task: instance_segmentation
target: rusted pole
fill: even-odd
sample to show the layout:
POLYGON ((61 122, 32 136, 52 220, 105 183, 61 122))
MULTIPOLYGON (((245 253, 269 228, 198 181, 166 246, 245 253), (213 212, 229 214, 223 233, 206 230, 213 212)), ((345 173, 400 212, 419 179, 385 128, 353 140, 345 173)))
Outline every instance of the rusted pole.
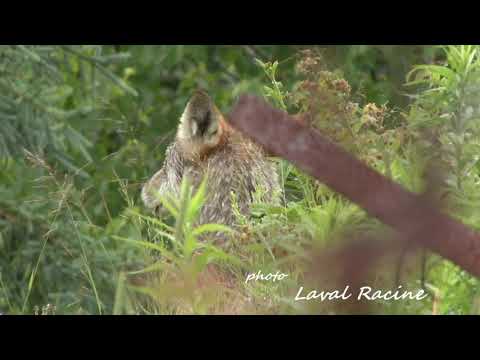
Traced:
POLYGON ((411 239, 455 263, 475 276, 480 276, 480 236, 464 225, 439 211, 420 196, 412 193, 375 171, 316 131, 303 125, 284 112, 274 108, 261 99, 250 95, 243 95, 228 117, 231 125, 262 146, 270 153, 288 160, 347 198, 362 207, 371 215, 398 231, 403 239, 411 239))

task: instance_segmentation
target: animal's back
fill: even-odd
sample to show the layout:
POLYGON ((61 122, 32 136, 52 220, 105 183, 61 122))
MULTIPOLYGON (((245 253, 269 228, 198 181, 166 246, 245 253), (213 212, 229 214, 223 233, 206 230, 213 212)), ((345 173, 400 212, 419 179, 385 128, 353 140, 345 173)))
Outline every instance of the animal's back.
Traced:
POLYGON ((187 106, 178 130, 176 140, 167 149, 164 165, 143 188, 142 197, 147 207, 155 208, 160 205, 156 195, 168 193, 174 196, 178 196, 183 177, 188 177, 194 188, 198 188, 202 180, 206 177, 206 197, 198 219, 198 224, 217 223, 233 226, 235 222, 232 200, 234 196, 241 213, 248 215, 252 202, 258 193, 258 199, 267 202, 278 202, 280 193, 280 187, 276 165, 267 157, 262 149, 228 126, 219 112, 213 107, 210 111, 209 124, 204 124, 192 115, 187 106), (206 127, 205 134, 210 133, 214 135, 194 136, 202 126, 206 127), (196 122, 191 124, 190 117, 196 122), (209 131, 209 127, 217 130, 209 131), (212 125, 216 120, 218 125, 212 125))
POLYGON ((247 215, 256 192, 260 200, 267 202, 273 202, 277 200, 280 188, 275 164, 266 158, 263 152, 258 146, 243 138, 238 133, 233 133, 225 145, 218 149, 202 162, 192 163, 186 163, 186 174, 192 174, 193 182, 198 186, 205 175, 207 179, 207 194, 204 205, 201 211, 199 221, 201 223, 219 223, 232 225, 235 221, 232 206, 233 195, 241 213, 247 215))

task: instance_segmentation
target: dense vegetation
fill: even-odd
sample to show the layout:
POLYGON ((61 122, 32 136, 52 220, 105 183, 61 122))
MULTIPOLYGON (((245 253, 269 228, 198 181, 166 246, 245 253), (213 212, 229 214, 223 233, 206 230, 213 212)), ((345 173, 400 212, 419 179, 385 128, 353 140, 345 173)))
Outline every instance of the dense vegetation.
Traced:
MULTIPOLYGON (((337 313, 324 303, 293 301, 299 287, 316 284, 307 275, 312 253, 329 248, 352 233, 388 231, 382 224, 366 215, 364 211, 283 160, 277 159, 285 195, 282 206, 257 203, 250 218, 238 215, 239 231, 232 231, 213 224, 196 228, 191 225, 203 200, 205 188, 194 192, 185 184, 181 198, 169 205, 170 219, 156 219, 143 208, 139 195, 141 184, 161 166, 166 146, 172 141, 178 119, 192 91, 200 86, 208 91, 225 114, 241 93, 261 95, 274 105, 291 113, 309 114, 309 123, 383 174, 415 192, 425 192, 426 179, 432 161, 443 170, 437 193, 448 204, 444 210, 473 228, 480 229, 479 138, 480 47, 472 46, 334 46, 330 47, 278 46, 24 46, 0 46, 0 313, 112 314, 245 313, 291 314, 310 312, 337 313), (197 240, 201 234, 219 230, 233 232, 227 246, 221 248, 197 240), (289 275, 285 281, 245 281, 246 274, 260 271, 266 274, 281 271, 289 275)), ((396 288, 398 280, 407 288, 425 288, 430 296, 422 301, 379 302, 372 312, 403 314, 462 314, 479 313, 479 281, 437 255, 421 251, 403 264, 392 258, 369 280, 381 288, 396 288)))

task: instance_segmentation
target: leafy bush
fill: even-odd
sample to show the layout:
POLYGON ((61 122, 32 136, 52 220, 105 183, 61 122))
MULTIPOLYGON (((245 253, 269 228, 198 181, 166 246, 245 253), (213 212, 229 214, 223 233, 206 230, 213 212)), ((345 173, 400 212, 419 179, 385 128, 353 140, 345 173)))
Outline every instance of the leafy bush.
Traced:
MULTIPOLYGON (((436 174, 427 164, 435 164, 445 176, 437 181, 436 196, 446 201, 445 210, 468 225, 478 228, 480 214, 475 206, 479 192, 478 133, 479 48, 475 46, 421 47, 340 46, 325 49, 287 46, 1 46, 0 51, 0 122, 0 161, 0 311, 8 313, 104 314, 199 313, 274 313, 333 312, 329 307, 315 307, 292 300, 301 284, 311 281, 306 277, 315 251, 331 248, 350 234, 388 232, 386 227, 366 215, 364 211, 283 160, 277 160, 284 191, 282 206, 256 202, 250 218, 237 214, 239 228, 233 231, 216 224, 193 227, 194 219, 203 200, 202 188, 195 194, 185 182, 180 200, 164 199, 171 218, 156 219, 146 212, 138 198, 141 184, 161 165, 165 148, 172 141, 178 117, 193 89, 201 86, 212 94, 224 114, 243 91, 260 95, 279 108, 295 114, 377 170, 415 192, 430 191, 428 174, 436 174), (290 275, 282 282, 245 282, 246 274, 259 271, 266 273, 284 272, 290 275), (213 231, 225 231, 232 236, 227 246, 220 248, 198 238, 213 231)), ((478 313, 478 281, 439 256, 419 254, 400 267, 398 259, 391 259, 372 281, 379 286, 394 287, 397 275, 407 287, 425 287, 431 296, 423 302, 379 303, 378 313, 459 314, 478 313)))

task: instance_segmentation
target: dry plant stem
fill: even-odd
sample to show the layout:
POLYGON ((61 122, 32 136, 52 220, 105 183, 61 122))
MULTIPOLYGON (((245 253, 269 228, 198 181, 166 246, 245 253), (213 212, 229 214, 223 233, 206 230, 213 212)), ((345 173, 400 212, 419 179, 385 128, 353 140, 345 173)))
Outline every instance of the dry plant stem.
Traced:
POLYGON ((347 152, 331 142, 318 132, 302 125, 285 112, 275 109, 257 97, 246 95, 241 97, 229 117, 231 125, 261 145, 272 154, 285 158, 330 187, 365 209, 368 213, 398 231, 403 239, 410 239, 452 261, 475 276, 480 276, 480 237, 469 228, 439 211, 424 197, 412 193, 373 170, 347 152))

